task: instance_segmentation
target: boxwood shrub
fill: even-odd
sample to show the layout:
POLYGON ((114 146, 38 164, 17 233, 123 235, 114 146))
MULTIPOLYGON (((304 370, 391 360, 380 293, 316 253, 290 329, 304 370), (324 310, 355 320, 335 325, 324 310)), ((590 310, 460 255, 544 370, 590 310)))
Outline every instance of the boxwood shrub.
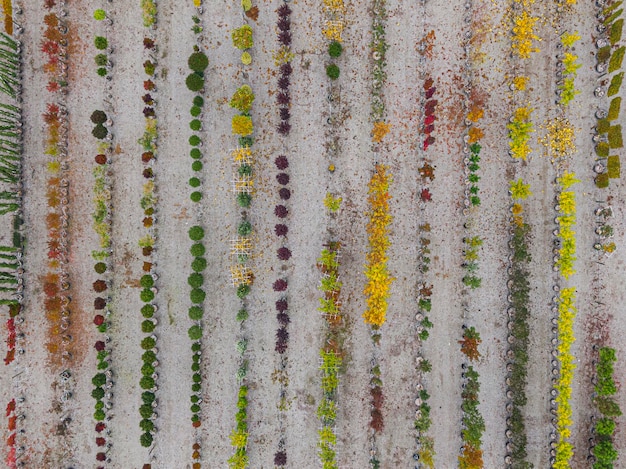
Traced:
POLYGON ((188 278, 188 284, 193 288, 198 288, 202 286, 203 284, 204 279, 202 274, 195 272, 191 274, 190 274, 188 278))
POLYGON ((155 310, 154 306, 150 304, 145 304, 141 309, 141 313, 144 318, 152 318, 154 314, 155 310))
POLYGON ((190 318, 191 319, 197 321, 202 319, 203 315, 203 311, 201 307, 197 306, 193 306, 189 308, 188 314, 190 318))
POLYGON ((195 304, 200 304, 205 300, 206 294, 203 289, 197 288, 195 288, 191 290, 190 295, 191 302, 195 304))
POLYGON ((203 244, 201 243, 194 243, 190 249, 190 251, 191 255, 195 257, 199 257, 205 254, 205 248, 203 244))
POLYGON ((155 295, 153 291, 149 289, 143 289, 140 294, 140 298, 144 303, 148 303, 154 299, 155 295))
POLYGON ((196 272, 200 272, 206 269, 207 265, 207 263, 206 259, 202 257, 199 257, 194 259, 191 266, 193 271, 196 272))

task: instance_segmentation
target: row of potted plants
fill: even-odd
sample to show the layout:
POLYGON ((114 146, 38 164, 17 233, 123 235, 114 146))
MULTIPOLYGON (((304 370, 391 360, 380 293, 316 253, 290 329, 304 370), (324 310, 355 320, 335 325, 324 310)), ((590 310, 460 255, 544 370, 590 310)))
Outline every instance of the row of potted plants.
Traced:
POLYGON ((386 113, 384 91, 387 77, 386 70, 386 52, 389 46, 386 41, 385 29, 387 20, 386 0, 374 0, 372 6, 372 40, 370 44, 372 67, 371 103, 370 118, 373 124, 372 133, 372 139, 375 144, 379 144, 390 130, 390 125, 386 121, 386 113))
POLYGON ((5 448, 6 454, 4 459, 7 469, 16 469, 17 465, 16 465, 18 456, 22 456, 18 453, 16 443, 17 427, 16 399, 12 399, 7 403, 5 415, 7 419, 8 425, 7 427, 8 435, 5 441, 5 448))
POLYGON ((593 138, 596 144, 595 151, 598 158, 602 160, 607 159, 605 164, 596 165, 595 170, 599 173, 595 178, 596 186, 600 188, 608 187, 611 179, 620 178, 620 159, 618 154, 609 154, 623 146, 621 125, 614 123, 619 121, 621 106, 621 97, 616 96, 620 91, 623 78, 622 63, 626 47, 619 45, 621 40, 624 21, 621 17, 623 10, 619 8, 622 2, 616 1, 607 6, 600 4, 597 16, 599 23, 597 27, 599 37, 596 41, 597 52, 596 57, 597 62, 596 69, 602 76, 606 74, 607 78, 601 81, 601 86, 596 89, 596 96, 601 97, 605 94, 603 86, 607 84, 606 95, 610 98, 609 109, 601 109, 596 112, 597 121, 593 138))
POLYGON ((623 414, 615 398, 618 390, 614 376, 614 364, 617 360, 615 348, 603 346, 599 349, 596 364, 596 382, 594 388, 594 403, 600 416, 594 423, 595 443, 592 450, 594 458, 593 469, 612 468, 619 455, 615 446, 616 418, 623 414))
POLYGON ((317 409, 317 414, 322 428, 319 430, 318 453, 323 468, 328 469, 337 468, 336 454, 337 436, 335 430, 338 406, 338 387, 341 369, 343 353, 343 339, 341 333, 344 324, 340 297, 342 284, 339 280, 340 251, 341 245, 338 241, 331 241, 326 245, 317 261, 317 266, 322 276, 318 289, 321 294, 319 299, 320 305, 318 309, 322 314, 326 324, 326 332, 320 352, 321 362, 320 369, 322 373, 321 385, 322 389, 322 398, 317 409))
MULTIPOLYGON (((252 135, 254 131, 252 118, 250 113, 255 96, 250 86, 246 84, 237 88, 230 101, 230 106, 240 112, 232 117, 232 133, 238 136, 238 148, 231 153, 237 170, 233 186, 237 204, 243 209, 237 232, 237 237, 231 241, 231 279, 241 303, 237 318, 239 325, 239 338, 236 345, 239 365, 237 376, 239 388, 235 426, 231 431, 230 438, 235 453, 228 459, 228 464, 231 469, 244 469, 250 464, 247 451, 248 437, 247 412, 249 387, 246 379, 249 363, 246 353, 249 333, 246 329, 248 314, 246 297, 250 292, 254 275, 250 265, 250 257, 252 253, 252 225, 247 218, 247 212, 251 205, 254 191, 254 157, 252 148, 254 141, 252 135)), ((232 46, 242 51, 241 60, 244 68, 253 60, 248 50, 254 45, 252 28, 248 23, 231 31, 232 46)), ((242 2, 242 9, 248 18, 255 19, 259 9, 249 0, 242 2)))
POLYGON ((278 94, 280 98, 277 97, 279 108, 279 116, 280 122, 277 127, 277 130, 280 135, 287 136, 291 130, 290 119, 290 77, 292 70, 290 62, 293 55, 291 48, 292 35, 291 30, 291 21, 290 16, 292 11, 288 4, 285 3, 277 9, 278 16, 277 25, 277 38, 279 45, 279 51, 274 55, 277 59, 280 74, 277 81, 278 94))
MULTIPOLYGON (((189 139, 190 146, 191 166, 194 174, 188 181, 190 188, 190 197, 195 225, 187 232, 191 242, 190 253, 192 257, 191 266, 191 272, 187 280, 190 290, 190 297, 191 305, 188 311, 188 317, 193 323, 188 330, 188 334, 191 344, 192 366, 191 364, 192 380, 190 398, 191 421, 195 437, 191 452, 192 469, 201 469, 201 433, 200 428, 202 420, 201 405, 203 393, 201 368, 202 346, 204 331, 203 316, 206 293, 203 288, 204 280, 203 271, 207 264, 205 257, 206 248, 203 240, 205 232, 203 226, 202 214, 197 205, 202 198, 203 179, 201 175, 202 163, 201 138, 199 134, 202 128, 201 120, 205 103, 201 89, 194 92, 190 114, 190 128, 193 132, 189 139)), ((204 75, 209 63, 208 57, 200 50, 201 40, 199 34, 203 31, 202 22, 202 10, 200 2, 193 2, 199 15, 192 16, 193 25, 192 29, 197 41, 188 59, 188 66, 192 76, 204 79, 204 75)))
POLYGON ((561 51, 557 57, 560 60, 556 63, 558 68, 557 75, 557 93, 559 97, 557 103, 563 106, 569 105, 580 92, 575 86, 575 80, 577 76, 577 70, 582 66, 578 61, 579 57, 575 54, 574 43, 580 39, 579 33, 571 33, 565 32, 560 37, 560 41, 557 46, 561 51))
MULTIPOLYGON (((146 75, 143 85, 146 92, 142 97, 144 121, 144 132, 138 143, 141 148, 142 175, 144 180, 139 204, 143 213, 142 226, 145 231, 137 242, 144 260, 139 281, 140 286, 139 299, 143 304, 139 310, 142 317, 141 332, 144 334, 140 344, 143 351, 142 358, 141 377, 139 383, 142 392, 139 410, 141 435, 139 441, 142 447, 152 447, 157 429, 155 423, 158 416, 157 412, 158 370, 159 365, 157 344, 158 338, 155 332, 158 322, 158 295, 156 265, 154 253, 158 235, 156 224, 158 197, 156 193, 155 174, 155 163, 158 156, 158 122, 156 112, 156 100, 157 54, 158 48, 156 41, 157 4, 152 0, 142 0, 142 8, 144 31, 144 57, 143 68, 146 75)), ((143 466, 148 469, 152 466, 148 463, 143 466)))
POLYGON ((336 63, 341 54, 343 49, 342 44, 342 35, 344 27, 346 9, 343 0, 323 0, 323 10, 326 16, 322 32, 323 37, 328 41, 328 52, 330 60, 326 67, 326 74, 332 80, 336 80, 340 74, 340 69, 336 63))

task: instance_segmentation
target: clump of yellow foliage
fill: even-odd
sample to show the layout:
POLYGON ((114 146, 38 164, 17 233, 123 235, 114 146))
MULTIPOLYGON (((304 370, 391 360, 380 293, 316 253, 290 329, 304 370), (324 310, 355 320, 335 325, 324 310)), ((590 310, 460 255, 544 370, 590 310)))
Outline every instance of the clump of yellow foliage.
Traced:
POLYGON ((367 227, 369 238, 369 251, 366 258, 365 274, 367 281, 364 292, 367 298, 367 306, 363 316, 366 323, 376 326, 381 326, 385 321, 388 304, 389 289, 393 279, 388 272, 387 263, 387 249, 390 244, 388 236, 392 216, 389 212, 389 201, 391 197, 388 192, 391 178, 387 173, 388 166, 378 164, 368 186, 369 220, 367 227))

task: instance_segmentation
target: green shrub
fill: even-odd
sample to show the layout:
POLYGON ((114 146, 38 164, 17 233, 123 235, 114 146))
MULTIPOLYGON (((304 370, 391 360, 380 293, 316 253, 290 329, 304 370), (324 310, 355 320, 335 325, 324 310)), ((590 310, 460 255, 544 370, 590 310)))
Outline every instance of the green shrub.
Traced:
POLYGON ((94 413, 94 420, 98 421, 102 421, 104 420, 106 416, 103 410, 96 410, 94 413))
POLYGON ((193 171, 194 171, 198 172, 202 170, 203 166, 202 162, 198 160, 197 160, 193 162, 191 167, 193 171))
POLYGON ((144 320, 141 325, 142 332, 145 333, 151 333, 154 331, 155 327, 154 323, 152 321, 148 320, 144 320))
POLYGON ((107 55, 100 53, 102 54, 97 54, 95 57, 95 62, 97 66, 102 67, 106 66, 108 59, 107 55))
POLYGON ((599 134, 604 134, 608 132, 610 125, 610 123, 608 119, 598 119, 596 123, 596 129, 599 134))
POLYGON ((191 227, 188 231, 189 238, 193 241, 199 241, 203 239, 205 234, 204 229, 200 226, 196 225, 196 226, 191 227))
POLYGON ((97 373, 92 379, 92 384, 96 387, 100 387, 105 385, 106 381, 106 377, 104 373, 97 373))
POLYGON ((190 108, 190 113, 192 117, 197 117, 202 113, 202 109, 200 107, 196 106, 192 106, 191 110, 190 108))
POLYGON ((335 58, 339 57, 341 54, 343 49, 341 44, 337 41, 332 41, 329 45, 328 52, 330 56, 330 57, 335 58))
POLYGON ((193 271, 196 272, 200 272, 206 269, 207 265, 207 260, 203 257, 196 257, 192 262, 191 266, 193 271))
POLYGON ((155 309, 153 305, 148 304, 144 304, 141 309, 141 313, 144 318, 152 318, 154 314, 155 309))
POLYGON ((188 182, 191 187, 196 188, 200 186, 201 184, 201 183, 200 179, 196 177, 191 177, 188 182))
POLYGON ((92 130, 92 135, 96 138, 101 140, 105 138, 108 134, 108 131, 106 127, 101 124, 97 124, 92 130))
POLYGON ((622 129, 621 125, 614 125, 609 128, 608 133, 608 137, 609 147, 612 149, 622 148, 623 146, 622 129))
POLYGON ((606 142, 601 142, 597 144, 595 148, 596 154, 600 157, 604 158, 608 157, 609 151, 609 144, 606 142))
MULTIPOLYGON (((196 135, 193 135, 189 137, 189 144, 192 146, 199 146, 201 142, 201 141, 200 137, 196 135)), ((200 151, 200 150, 196 148, 193 148, 190 153, 191 157, 195 159, 200 158, 201 155, 194 157, 194 154, 198 153, 199 155, 200 151)))
POLYGON ((243 164, 239 166, 238 170, 238 174, 241 176, 251 176, 253 171, 252 166, 247 164, 243 164))
POLYGON ((103 388, 101 387, 97 387, 93 389, 91 395, 94 399, 99 400, 103 399, 105 394, 105 392, 103 388))
POLYGON ((154 430, 154 423, 150 420, 147 418, 145 418, 141 420, 139 425, 140 429, 144 432, 150 432, 154 430))
POLYGON ((155 384, 155 382, 153 378, 149 376, 143 376, 140 380, 140 385, 141 389, 146 390, 154 388, 155 384))
POLYGON ((140 443, 142 447, 150 447, 153 441, 153 438, 151 433, 145 432, 140 437, 140 443))
POLYGON ((191 193, 190 198, 193 202, 199 202, 202 198, 202 193, 198 191, 195 191, 191 193))
POLYGON ((94 43, 95 47, 99 50, 103 50, 107 48, 108 46, 108 40, 104 37, 100 36, 96 36, 94 39, 94 43))
POLYGON ((614 433, 615 429, 615 425, 616 425, 614 420, 609 418, 602 418, 597 421, 596 426, 596 431, 599 436, 603 437, 610 436, 614 433))
POLYGON ((193 288, 198 288, 202 286, 204 281, 203 275, 200 273, 194 272, 188 276, 188 284, 193 288))
POLYGON ((200 374, 198 373, 194 373, 192 376, 192 381, 197 384, 201 383, 202 382, 202 378, 200 374))
POLYGON ((201 351, 201 345, 198 343, 193 343, 191 347, 192 352, 197 352, 201 351))
POLYGON ((190 409, 192 413, 196 413, 200 411, 200 406, 198 404, 195 404, 191 405, 190 409))
POLYGON ((253 145, 254 141, 253 137, 249 136, 238 137, 238 142, 239 146, 244 147, 250 147, 253 145))
POLYGON ((250 292, 250 286, 245 284, 242 284, 238 286, 237 291, 237 297, 241 299, 245 298, 250 292))
POLYGON ((146 337, 142 339, 141 344, 141 348, 144 350, 149 350, 153 349, 156 345, 156 341, 151 337, 146 337))
POLYGON ((196 92, 200 91, 204 86, 204 78, 200 75, 195 72, 189 75, 186 79, 186 84, 187 88, 191 91, 196 92))
POLYGON ((193 119, 190 123, 189 125, 192 131, 199 131, 201 128, 201 121, 197 119, 193 119))
POLYGON ((611 100, 607 118, 608 121, 616 120, 619 116, 621 108, 621 97, 616 97, 611 100))
POLYGON ((241 192, 237 194, 236 199, 239 206, 243 208, 247 208, 251 205, 252 198, 251 194, 241 192))
MULTIPOLYGON (((614 22, 623 12, 623 9, 618 9, 620 10, 615 11, 609 16, 604 19, 603 24, 607 25, 607 26, 614 22)), ((619 5, 623 2, 619 1, 610 6, 614 7, 616 4, 619 5)))
POLYGON ((245 221, 241 222, 238 228, 238 234, 241 236, 249 236, 252 231, 252 226, 250 222, 248 221, 245 221))
POLYGON ((102 124, 106 122, 107 118, 107 116, 105 112, 101 110, 96 110, 94 111, 93 111, 90 117, 90 120, 95 124, 102 124))
POLYGON ((194 392, 200 392, 201 390, 201 385, 198 383, 193 383, 191 387, 193 393, 194 392))
POLYGON ((195 245, 194 243, 190 249, 190 252, 193 257, 198 257, 203 256, 206 251, 205 246, 201 243, 196 243, 195 245))
POLYGON ((101 21, 105 19, 106 18, 106 14, 104 10, 102 9, 96 9, 94 12, 93 16, 97 21, 101 21))
POLYGON ((141 287, 146 288, 150 288, 155 285, 154 284, 154 280, 151 275, 146 274, 141 277, 140 282, 141 287))
POLYGON ((620 69, 621 69, 622 64, 625 52, 626 52, 626 46, 623 46, 614 51, 609 61, 608 73, 612 73, 620 69))
POLYGON ((608 187, 609 183, 609 180, 608 173, 600 173, 602 174, 598 174, 595 178, 595 183, 598 188, 604 188, 608 187))
MULTIPOLYGON (((142 355, 142 361, 145 362, 152 363, 157 360, 155 359, 157 358, 155 352, 151 350, 146 350, 142 355)), ((143 393, 142 396, 146 394, 147 393, 143 393)))
POLYGON ((239 322, 242 322, 246 320, 249 316, 249 314, 247 310, 245 309, 240 309, 237 314, 236 316, 236 320, 239 322))
POLYGON ((148 60, 143 63, 144 70, 146 74, 150 76, 154 75, 156 66, 152 61, 148 60))
POLYGON ((198 321, 202 319, 203 315, 203 311, 201 307, 197 306, 192 306, 188 311, 189 318, 193 320, 198 321))
POLYGON ((203 332, 202 327, 198 325, 194 325, 189 328, 188 333, 189 337, 192 341, 196 341, 201 339, 203 332))
POLYGON ((334 64, 331 64, 326 67, 326 73, 328 77, 332 80, 334 80, 338 78, 340 74, 340 70, 338 66, 334 64))
POLYGON ((101 77, 102 77, 106 76, 108 72, 107 72, 106 68, 102 67, 99 67, 97 70, 97 75, 101 77))
POLYGON ((94 270, 99 274, 105 273, 104 272, 108 269, 107 268, 106 264, 102 262, 99 262, 94 265, 94 270))
POLYGON ((152 301, 154 299, 155 295, 153 291, 149 289, 143 289, 140 293, 140 298, 144 303, 148 303, 152 301))
POLYGON ((154 375, 155 370, 154 366, 150 363, 145 363, 142 365, 141 372, 143 376, 151 376, 153 373, 154 375))
POLYGON ((155 394, 149 391, 144 391, 141 396, 143 405, 144 404, 151 405, 155 400, 155 394))
POLYGON ((248 25, 244 25, 231 31, 231 37, 234 47, 235 47, 241 50, 250 49, 253 45, 253 32, 252 28, 248 25))
POLYGON ((195 96, 193 99, 193 105, 197 107, 202 107, 204 104, 204 99, 200 96, 195 96))
POLYGON ((205 291, 199 288, 195 288, 191 290, 190 295, 191 302, 194 304, 200 304, 205 300, 206 296, 206 295, 205 291))
POLYGON ((624 72, 619 73, 613 76, 607 92, 607 96, 612 96, 618 93, 621 87, 622 82, 624 74, 624 72))
POLYGON ((197 362, 193 362, 191 366, 191 370, 194 372, 199 372, 200 370, 200 364, 197 362))
POLYGON ((615 45, 621 40, 624 21, 624 19, 620 19, 611 24, 611 28, 609 38, 611 45, 615 45))
POLYGON ((611 46, 607 45, 598 49, 596 57, 598 62, 603 63, 610 59, 611 53, 611 46))
POLYGON ((209 63, 208 57, 202 52, 193 52, 188 59, 188 64, 189 68, 195 72, 203 72, 207 67, 209 63))

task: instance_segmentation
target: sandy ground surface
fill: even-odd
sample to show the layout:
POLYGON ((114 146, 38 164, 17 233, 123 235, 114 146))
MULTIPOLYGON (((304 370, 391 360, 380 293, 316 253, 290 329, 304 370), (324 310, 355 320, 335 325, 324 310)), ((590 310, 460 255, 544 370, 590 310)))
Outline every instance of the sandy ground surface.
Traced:
MULTIPOLYGON (((91 251, 98 241, 91 228, 91 171, 96 147, 88 117, 94 109, 102 109, 108 92, 93 63, 94 9, 104 5, 115 22, 108 32, 114 66, 110 87, 115 153, 113 160, 113 275, 111 333, 115 379, 108 468, 139 469, 146 461, 161 469, 190 468, 193 439, 188 399, 191 385, 187 278, 190 262, 187 229, 200 220, 208 230, 203 371, 202 467, 224 467, 232 452, 228 436, 234 424, 237 393, 237 301, 229 280, 229 242, 240 216, 230 189, 233 170, 228 151, 235 146, 227 100, 244 81, 229 31, 243 23, 238 2, 205 1, 203 46, 209 58, 203 126, 205 197, 198 207, 188 200, 190 171, 188 120, 192 94, 183 86, 193 42, 191 1, 160 0, 157 30, 159 70, 156 113, 159 121, 159 158, 155 166, 159 202, 156 259, 159 277, 159 376, 157 433, 152 449, 139 446, 141 306, 138 281, 143 260, 136 242, 142 234, 140 137, 143 131, 143 31, 139 1, 72 0, 67 6, 71 40, 69 109, 70 117, 69 165, 72 308, 78 352, 72 371, 71 422, 64 436, 54 432, 61 416, 54 408, 58 393, 51 385, 60 370, 48 364, 41 276, 46 264, 45 189, 46 177, 42 115, 47 98, 40 48, 44 13, 36 2, 23 2, 25 231, 27 238, 23 356, 0 372, 0 405, 19 395, 25 397, 19 442, 27 450, 27 468, 95 468, 92 379, 95 369, 91 251)), ((415 336, 418 226, 428 221, 432 226, 432 264, 426 278, 433 286, 432 332, 422 351, 434 366, 424 383, 430 393, 437 468, 456 468, 461 442, 461 355, 458 343, 465 320, 482 334, 480 408, 487 424, 483 442, 485 468, 501 467, 505 453, 506 299, 508 180, 514 176, 530 182, 534 194, 527 202, 526 216, 532 226, 531 301, 531 335, 526 414, 529 460, 538 468, 548 467, 551 302, 555 280, 551 264, 555 170, 533 138, 534 156, 527 164, 513 163, 507 153, 506 121, 512 110, 506 78, 511 66, 502 2, 473 0, 473 21, 494 28, 483 43, 484 60, 474 64, 474 74, 486 94, 481 174, 482 203, 475 229, 484 239, 479 261, 483 287, 464 296, 461 289, 463 220, 461 209, 463 172, 459 77, 464 55, 460 38, 465 8, 461 3, 430 0, 422 7, 397 0, 389 0, 387 110, 392 129, 381 157, 393 174, 391 211, 393 215, 389 268, 395 277, 379 354, 385 395, 385 430, 376 438, 383 469, 414 467, 415 357, 420 346, 415 336), (437 39, 425 66, 438 87, 440 110, 435 143, 427 152, 436 167, 432 202, 423 211, 417 204, 420 134, 418 41, 432 29, 437 39), (471 310, 464 320, 461 305, 465 300, 471 310)), ((285 140, 276 134, 275 72, 271 51, 276 50, 275 11, 282 1, 258 1, 260 16, 253 25, 255 42, 248 81, 256 94, 254 109, 257 192, 249 215, 256 231, 255 274, 247 325, 250 393, 248 410, 250 467, 272 469, 278 436, 277 410, 279 386, 271 377, 279 362, 274 347, 276 325, 272 284, 279 272, 273 210, 277 201, 274 159, 281 152, 289 156, 291 185, 288 246, 294 254, 288 264, 290 317, 288 407, 285 424, 288 468, 317 468, 317 405, 321 397, 318 352, 324 336, 324 323, 317 311, 319 274, 315 266, 329 222, 321 201, 329 186, 343 196, 337 231, 343 245, 340 271, 344 309, 349 326, 346 373, 341 376, 337 425, 339 468, 368 468, 369 372, 372 349, 368 328, 362 322, 367 184, 374 164, 370 140, 369 2, 349 1, 343 55, 340 59, 341 109, 347 117, 336 131, 341 147, 333 176, 326 169, 325 149, 328 111, 321 1, 292 0, 293 65, 291 134, 285 140)), ((588 450, 593 332, 587 327, 592 318, 600 318, 610 345, 618 349, 617 377, 626 373, 623 339, 626 323, 619 310, 624 298, 624 184, 614 179, 607 191, 593 186, 591 131, 595 107, 606 103, 592 95, 596 83, 593 6, 582 1, 561 26, 582 33, 576 50, 583 64, 576 83, 581 92, 565 114, 578 130, 577 151, 569 166, 583 182, 575 187, 578 205, 578 273, 561 286, 577 286, 579 314, 575 323, 577 369, 573 388, 575 468, 585 467, 588 450), (616 254, 602 259, 593 250, 596 206, 610 194, 613 198, 616 254)), ((544 24, 539 52, 524 65, 531 82, 527 97, 536 127, 554 114, 556 33, 544 24)), ((625 451, 623 420, 619 421, 616 442, 619 451, 625 451)))

